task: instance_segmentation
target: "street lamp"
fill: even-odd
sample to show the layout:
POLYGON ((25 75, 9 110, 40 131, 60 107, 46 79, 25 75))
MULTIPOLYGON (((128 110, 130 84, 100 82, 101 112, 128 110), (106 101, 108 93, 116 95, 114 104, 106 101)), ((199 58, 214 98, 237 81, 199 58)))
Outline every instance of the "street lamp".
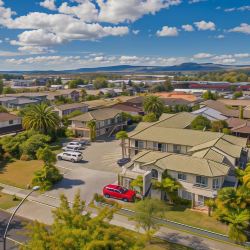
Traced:
POLYGON ((35 191, 39 190, 41 188, 38 186, 34 186, 32 189, 23 199, 13 212, 9 220, 4 233, 3 240, 3 250, 6 250, 6 240, 9 227, 12 220, 18 210, 27 198, 35 191))

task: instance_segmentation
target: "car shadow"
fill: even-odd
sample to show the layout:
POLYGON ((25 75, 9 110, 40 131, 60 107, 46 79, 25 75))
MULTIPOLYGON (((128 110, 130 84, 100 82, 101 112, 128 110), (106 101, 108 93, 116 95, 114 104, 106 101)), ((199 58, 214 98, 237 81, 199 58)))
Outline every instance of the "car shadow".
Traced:
POLYGON ((53 186, 53 190, 62 189, 60 188, 66 189, 70 189, 76 186, 84 185, 86 183, 82 180, 78 179, 69 179, 66 177, 64 177, 61 181, 57 183, 53 186))

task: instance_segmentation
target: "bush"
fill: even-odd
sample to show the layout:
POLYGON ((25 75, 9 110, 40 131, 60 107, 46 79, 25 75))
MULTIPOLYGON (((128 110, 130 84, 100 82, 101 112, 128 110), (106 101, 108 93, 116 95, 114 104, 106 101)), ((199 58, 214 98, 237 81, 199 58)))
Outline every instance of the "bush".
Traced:
POLYGON ((210 129, 211 127, 211 123, 209 119, 205 117, 204 117, 201 115, 198 116, 193 120, 191 124, 191 128, 197 130, 210 129))
POLYGON ((154 113, 150 113, 146 115, 143 117, 143 122, 156 122, 158 120, 155 114, 154 113))
POLYGON ((94 201, 106 204, 117 208, 121 207, 121 206, 118 202, 111 200, 107 199, 103 196, 99 194, 95 193, 93 199, 94 201))
POLYGON ((74 131, 71 129, 66 129, 65 134, 66 137, 74 137, 75 135, 74 131))
POLYGON ((25 161, 31 160, 30 159, 28 155, 22 154, 20 158, 20 160, 25 161))

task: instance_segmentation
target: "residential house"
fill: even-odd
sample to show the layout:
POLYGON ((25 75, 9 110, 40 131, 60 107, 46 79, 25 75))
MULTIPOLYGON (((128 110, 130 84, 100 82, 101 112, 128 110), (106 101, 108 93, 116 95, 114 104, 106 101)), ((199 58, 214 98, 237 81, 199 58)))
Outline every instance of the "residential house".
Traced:
POLYGON ((242 119, 232 117, 232 118, 227 119, 226 121, 233 135, 243 137, 250 138, 250 121, 242 119))
POLYGON ((151 185, 152 179, 162 180, 162 174, 166 171, 172 177, 180 182, 182 186, 178 191, 178 196, 192 201, 194 206, 204 205, 205 200, 209 198, 214 198, 221 187, 236 185, 235 168, 245 168, 248 158, 247 139, 224 134, 206 131, 199 131, 187 129, 193 118, 193 115, 188 113, 173 114, 175 115, 165 114, 157 123, 140 123, 136 129, 129 133, 129 138, 127 148, 132 161, 124 167, 122 172, 119 176, 119 183, 128 187, 130 182, 139 175, 143 176, 143 195, 149 195, 166 199, 166 194, 153 189, 151 185))
POLYGON ((88 105, 87 105, 83 103, 75 103, 71 104, 67 104, 56 106, 54 106, 54 111, 58 113, 59 117, 63 118, 61 117, 65 116, 72 114, 71 113, 75 111, 79 111, 83 113, 89 112, 88 111, 88 105))
POLYGON ((118 110, 110 108, 102 108, 104 109, 93 110, 83 114, 70 119, 72 123, 71 125, 71 129, 75 132, 76 136, 85 138, 90 139, 90 130, 88 126, 88 122, 93 121, 97 122, 96 123, 96 136, 98 137, 104 135, 110 136, 110 135, 119 130, 123 129, 124 126, 126 126, 126 122, 123 121, 121 113, 123 113, 119 110, 118 110))
MULTIPOLYGON (((209 118, 209 120, 211 116, 211 120, 224 120, 225 117, 228 118, 232 117, 239 118, 240 112, 238 108, 231 107, 228 105, 227 105, 220 101, 210 100, 208 100, 201 103, 200 104, 200 109, 193 113, 198 114, 203 114, 209 118), (218 119, 212 115, 214 114, 220 117, 221 115, 221 118, 218 119), (222 118, 223 115, 224 118, 222 118)), ((250 110, 249 110, 245 108, 243 114, 244 114, 244 118, 249 119, 250 119, 250 110)))
POLYGON ((14 133, 22 130, 22 122, 21 118, 15 115, 7 113, 0 113, 0 135, 11 133, 14 133))
POLYGON ((57 100, 61 98, 65 98, 70 99, 74 102, 78 102, 80 99, 80 92, 79 90, 71 89, 62 89, 64 90, 59 90, 52 92, 48 92, 48 97, 46 98, 50 101, 54 101, 57 100))

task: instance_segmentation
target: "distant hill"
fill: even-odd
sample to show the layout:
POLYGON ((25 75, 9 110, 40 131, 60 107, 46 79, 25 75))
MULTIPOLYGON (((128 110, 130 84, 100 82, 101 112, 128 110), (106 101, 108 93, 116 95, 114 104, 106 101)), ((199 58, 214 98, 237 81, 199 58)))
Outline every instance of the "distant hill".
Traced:
POLYGON ((142 66, 120 65, 103 67, 87 68, 82 68, 70 70, 54 71, 53 70, 47 71, 38 71, 40 70, 32 71, 3 71, 0 73, 23 74, 65 74, 88 73, 108 72, 113 73, 146 73, 173 72, 204 71, 219 71, 223 70, 246 69, 250 69, 250 65, 227 65, 208 63, 183 63, 183 64, 171 66, 142 66))

